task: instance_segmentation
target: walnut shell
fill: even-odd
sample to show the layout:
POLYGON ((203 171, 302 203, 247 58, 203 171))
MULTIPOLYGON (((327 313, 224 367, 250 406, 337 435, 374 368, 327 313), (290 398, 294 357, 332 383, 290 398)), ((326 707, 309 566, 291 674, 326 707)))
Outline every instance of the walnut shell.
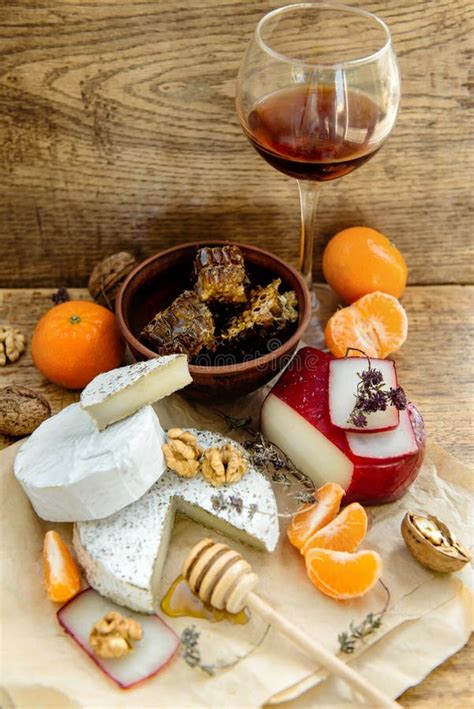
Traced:
POLYGON ((45 420, 51 416, 51 408, 49 403, 43 396, 28 388, 15 385, 11 385, 0 389, 0 433, 15 436, 21 436, 30 434, 45 420))
POLYGON ((114 309, 115 299, 119 289, 125 279, 137 264, 136 258, 131 254, 127 252, 119 252, 106 258, 95 266, 90 276, 88 285, 89 293, 96 302, 110 309, 114 309))
POLYGON ((425 516, 407 512, 402 521, 401 532, 406 545, 413 557, 425 567, 438 572, 448 573, 460 570, 471 560, 471 553, 456 540, 446 525, 434 516, 430 515, 425 516))

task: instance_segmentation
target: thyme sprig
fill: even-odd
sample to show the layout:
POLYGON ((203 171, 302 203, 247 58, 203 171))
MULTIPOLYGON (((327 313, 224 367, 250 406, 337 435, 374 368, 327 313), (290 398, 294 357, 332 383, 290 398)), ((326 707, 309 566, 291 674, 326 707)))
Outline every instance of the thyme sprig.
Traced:
POLYGON ((367 358, 368 364, 368 368, 362 371, 356 373, 360 380, 357 386, 357 391, 355 397, 355 403, 347 422, 358 428, 362 428, 366 427, 368 423, 366 414, 373 413, 379 411, 385 411, 390 404, 400 411, 406 409, 408 402, 404 391, 400 386, 395 389, 391 387, 387 390, 381 371, 372 367, 371 359, 362 351, 355 348, 347 348, 345 357, 348 356, 349 351, 354 350, 362 353, 367 358))
MULTIPOLYGON (((220 491, 211 497, 211 501, 212 507, 215 512, 219 512, 233 510, 239 514, 243 514, 244 510, 247 514, 247 518, 250 522, 256 514, 265 515, 271 517, 288 518, 292 518, 292 513, 283 513, 264 510, 260 509, 257 503, 252 503, 249 505, 245 505, 242 497, 234 494, 226 496, 220 491)), ((314 497, 308 493, 299 491, 294 494, 294 499, 298 502, 314 502, 314 497)))
POLYGON ((357 642, 364 642, 365 638, 373 633, 381 627, 383 617, 389 607, 390 601, 390 592, 387 586, 380 580, 380 583, 384 589, 387 595, 386 601, 382 610, 377 613, 369 612, 362 622, 357 625, 352 621, 349 626, 349 632, 346 631, 339 634, 338 639, 340 651, 347 654, 355 653, 357 642))
POLYGON ((270 472, 273 482, 287 486, 293 485, 296 482, 301 483, 307 490, 314 491, 314 484, 312 480, 297 469, 287 456, 274 444, 266 440, 264 436, 259 432, 251 431, 253 438, 243 442, 243 446, 247 451, 249 455, 251 463, 257 468, 264 472, 270 472))
POLYGON ((225 413, 218 410, 214 409, 214 412, 225 421, 229 431, 239 430, 243 430, 254 433, 252 428, 251 430, 252 419, 250 416, 239 418, 225 413))
MULTIPOLYGON (((288 496, 293 498, 296 503, 311 503, 315 501, 314 493, 315 489, 313 481, 297 469, 286 455, 275 445, 267 440, 262 433, 246 427, 248 419, 236 419, 216 410, 216 413, 227 421, 229 426, 238 427, 247 432, 251 436, 241 444, 246 451, 250 462, 255 468, 271 479, 274 484, 281 485, 289 489, 288 496), (297 483, 304 488, 290 490, 297 483)), ((232 510, 240 514, 245 511, 250 521, 257 514, 287 518, 292 518, 292 513, 269 512, 261 509, 256 502, 246 506, 243 500, 238 494, 225 495, 220 491, 211 497, 211 504, 216 512, 227 510, 232 510)))
POLYGON ((258 649, 264 641, 270 629, 270 625, 267 625, 263 634, 256 645, 252 647, 249 651, 242 655, 237 656, 235 659, 229 662, 218 662, 214 664, 206 664, 202 662, 201 653, 199 642, 200 633, 196 629, 195 625, 185 627, 181 635, 182 658, 192 668, 198 668, 210 676, 214 676, 218 670, 230 669, 248 657, 258 649))

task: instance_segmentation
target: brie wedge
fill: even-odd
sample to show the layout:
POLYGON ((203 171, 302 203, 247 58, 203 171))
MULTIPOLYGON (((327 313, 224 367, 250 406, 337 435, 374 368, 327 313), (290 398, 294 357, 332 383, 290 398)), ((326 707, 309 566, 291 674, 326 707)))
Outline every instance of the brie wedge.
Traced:
POLYGON ((43 423, 20 448, 14 463, 14 473, 30 500, 37 514, 43 519, 60 522, 103 518, 108 516, 140 498, 166 470, 162 449, 165 437, 156 414, 151 406, 144 407, 128 418, 99 433, 91 418, 76 404, 72 404, 43 423))
MULTIPOLYGON (((140 500, 104 520, 84 522, 75 525, 73 542, 77 557, 85 572, 89 584, 101 594, 120 604, 137 611, 151 613, 158 604, 163 567, 167 556, 176 511, 183 513, 192 519, 223 534, 240 540, 267 551, 274 551, 278 540, 279 530, 276 501, 271 485, 265 476, 250 465, 249 470, 240 481, 215 488, 200 475, 187 480, 169 469, 140 500)), ((197 436, 200 447, 221 446, 229 442, 236 446, 235 442, 217 433, 189 429, 197 436)))
POLYGON ((99 430, 102 430, 112 423, 122 420, 147 404, 151 404, 188 385, 193 381, 189 373, 186 354, 173 354, 152 359, 116 369, 100 374, 91 381, 81 393, 80 402, 81 407, 93 418, 99 430))

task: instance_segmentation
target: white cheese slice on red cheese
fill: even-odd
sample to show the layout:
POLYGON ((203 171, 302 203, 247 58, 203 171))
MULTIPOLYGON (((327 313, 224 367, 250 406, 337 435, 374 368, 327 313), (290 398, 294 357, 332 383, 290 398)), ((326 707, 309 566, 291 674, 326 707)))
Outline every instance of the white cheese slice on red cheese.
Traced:
MULTIPOLYGON (((163 566, 167 556, 176 512, 181 512, 194 520, 223 534, 270 552, 275 549, 279 535, 279 528, 276 502, 270 481, 251 464, 241 481, 217 487, 212 486, 200 475, 190 479, 179 476, 169 469, 140 500, 106 519, 75 524, 73 541, 77 557, 85 572, 89 584, 101 594, 121 605, 140 612, 151 613, 159 606, 163 566)), ((237 443, 217 433, 189 429, 197 436, 199 445, 203 448, 237 443)))
POLYGON ((93 418, 99 430, 102 430, 112 423, 122 420, 147 404, 151 404, 190 384, 192 379, 188 369, 187 357, 183 354, 174 354, 143 361, 100 374, 91 381, 81 393, 80 402, 81 407, 93 418))
POLYGON ((108 516, 139 499, 166 470, 162 448, 166 438, 157 416, 151 406, 144 407, 133 415, 99 432, 91 418, 76 404, 72 404, 43 423, 20 448, 14 463, 14 473, 30 500, 37 514, 43 519, 59 522, 98 519, 108 516))

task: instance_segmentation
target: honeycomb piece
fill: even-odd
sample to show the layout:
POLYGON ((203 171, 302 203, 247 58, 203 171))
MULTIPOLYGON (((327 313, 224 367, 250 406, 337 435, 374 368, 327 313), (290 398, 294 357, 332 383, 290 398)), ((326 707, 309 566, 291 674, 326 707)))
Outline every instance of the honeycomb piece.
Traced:
POLYGON ((159 354, 163 355, 177 353, 183 353, 191 357, 195 356, 204 348, 212 350, 215 344, 215 329, 213 317, 207 306, 201 302, 197 294, 192 291, 185 291, 175 299, 169 307, 155 315, 142 331, 139 339, 159 354))
POLYGON ((221 334, 221 339, 223 343, 235 344, 245 342, 255 338, 271 336, 279 332, 289 324, 295 322, 298 318, 298 305, 296 295, 292 290, 283 294, 279 293, 281 279, 276 279, 264 287, 257 287, 251 291, 249 307, 229 320, 227 327, 221 334))
POLYGON ((232 304, 247 303, 247 298, 245 288, 248 282, 242 253, 237 246, 229 244, 224 246, 210 247, 204 247, 198 250, 194 263, 194 274, 196 278, 195 289, 202 301, 208 303, 232 304))

